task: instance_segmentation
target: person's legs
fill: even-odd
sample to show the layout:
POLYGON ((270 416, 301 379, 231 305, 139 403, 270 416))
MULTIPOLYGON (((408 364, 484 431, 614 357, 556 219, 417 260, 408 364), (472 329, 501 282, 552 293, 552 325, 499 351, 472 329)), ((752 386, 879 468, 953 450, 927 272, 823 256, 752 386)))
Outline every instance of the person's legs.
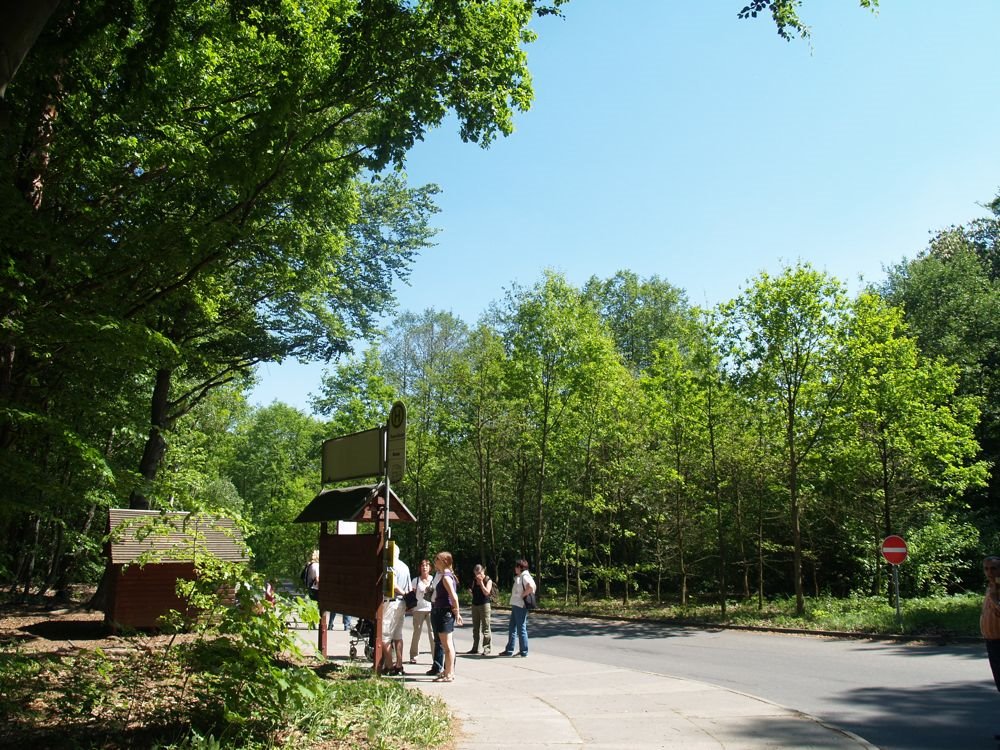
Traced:
POLYGON ((428 638, 429 650, 432 654, 435 652, 436 637, 431 626, 430 612, 427 612, 425 618, 427 627, 426 628, 428 638))
POLYGON ((433 654, 432 659, 432 667, 426 674, 433 675, 438 674, 443 670, 444 658, 444 650, 440 638, 440 616, 443 614, 441 610, 432 610, 430 621, 434 641, 432 649, 433 654))
POLYGON ((349 631, 352 626, 352 618, 348 615, 344 614, 346 615, 342 615, 343 629, 345 631, 349 631))
POLYGON ((528 609, 521 607, 513 607, 512 610, 515 614, 517 619, 517 631, 519 646, 519 655, 526 656, 528 652, 528 639, 526 623, 527 621, 528 609))
POLYGON ((992 639, 988 639, 984 642, 986 643, 988 659, 997 689, 1000 691, 1000 640, 992 639))
POLYGON ((491 646, 491 605, 487 603, 483 606, 482 611, 483 649, 484 654, 489 654, 491 646))
POLYGON ((508 628, 508 641, 503 653, 509 655, 513 653, 514 647, 516 628, 516 620, 515 613, 518 608, 511 605, 511 609, 508 628))
POLYGON ((439 673, 444 670, 445 653, 444 646, 441 640, 443 633, 436 633, 436 638, 433 656, 433 661, 432 670, 439 673))
POLYGON ((402 657, 403 649, 403 630, 405 619, 405 604, 401 601, 396 601, 396 611, 394 615, 391 636, 392 643, 395 653, 395 662, 394 667, 397 672, 402 673, 403 669, 403 661, 402 657))
POLYGON ((473 645, 468 653, 473 654, 478 653, 479 635, 482 625, 482 615, 483 605, 472 605, 471 609, 472 617, 473 645))
POLYGON ((439 680, 443 679, 449 681, 453 680, 455 665, 455 650, 453 636, 454 625, 455 621, 450 610, 434 610, 435 620, 442 651, 442 670, 438 676, 439 680))
POLYGON ((455 668, 455 649, 453 636, 453 632, 448 632, 445 636, 445 641, 443 645, 445 650, 445 673, 449 676, 453 676, 455 668))
POLYGON ((388 673, 393 665, 392 642, 392 636, 394 628, 396 606, 397 602, 390 600, 383 605, 382 622, 382 673, 388 673))
MULTIPOLYGON (((441 661, 440 674, 447 674, 448 658, 448 646, 447 642, 450 634, 439 630, 438 635, 438 646, 441 652, 441 661)), ((434 667, 438 666, 436 660, 434 667)))
POLYGON ((419 653, 419 642, 422 630, 427 620, 429 613, 425 612, 413 611, 412 616, 412 631, 409 649, 409 655, 411 663, 414 663, 419 653))

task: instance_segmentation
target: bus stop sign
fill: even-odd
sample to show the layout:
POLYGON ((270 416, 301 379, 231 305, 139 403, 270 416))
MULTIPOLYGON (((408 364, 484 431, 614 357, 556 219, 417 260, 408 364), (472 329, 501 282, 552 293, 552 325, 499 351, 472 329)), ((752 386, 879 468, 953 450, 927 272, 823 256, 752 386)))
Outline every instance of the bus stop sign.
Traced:
POLYGON ((396 401, 391 408, 388 422, 386 460, 389 480, 394 483, 402 482, 405 472, 406 452, 405 448, 406 436, 406 406, 400 401, 396 401))

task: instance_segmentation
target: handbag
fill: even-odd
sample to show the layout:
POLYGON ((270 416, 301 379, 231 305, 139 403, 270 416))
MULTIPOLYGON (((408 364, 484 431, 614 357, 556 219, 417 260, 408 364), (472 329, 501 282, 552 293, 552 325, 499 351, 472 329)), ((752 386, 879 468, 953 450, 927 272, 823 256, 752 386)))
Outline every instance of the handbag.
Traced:
POLYGON ((403 595, 403 599, 406 609, 409 610, 415 608, 417 605, 417 594, 415 590, 410 590, 403 595))
POLYGON ((534 593, 528 593, 523 595, 523 601, 525 609, 530 610, 534 610, 537 606, 537 602, 536 597, 534 593))

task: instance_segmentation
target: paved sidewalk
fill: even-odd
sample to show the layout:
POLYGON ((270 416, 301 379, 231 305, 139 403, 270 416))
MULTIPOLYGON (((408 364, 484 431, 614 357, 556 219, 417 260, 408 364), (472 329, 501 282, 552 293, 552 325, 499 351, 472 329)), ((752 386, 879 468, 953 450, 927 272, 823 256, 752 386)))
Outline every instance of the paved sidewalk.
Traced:
MULTIPOLYGON (((686 750, 755 750, 761 748, 871 750, 874 746, 858 737, 800 713, 748 695, 704 683, 547 655, 542 641, 537 641, 529 658, 459 655, 454 683, 437 683, 424 674, 430 666, 430 654, 421 653, 417 665, 406 664, 407 674, 402 678, 407 686, 443 699, 462 726, 456 750, 575 748, 590 750, 650 750, 654 748, 682 748, 686 750)), ((348 658, 348 634, 343 632, 337 619, 337 630, 329 631, 328 656, 335 661, 348 658)), ((304 642, 315 646, 316 630, 300 632, 304 642)))

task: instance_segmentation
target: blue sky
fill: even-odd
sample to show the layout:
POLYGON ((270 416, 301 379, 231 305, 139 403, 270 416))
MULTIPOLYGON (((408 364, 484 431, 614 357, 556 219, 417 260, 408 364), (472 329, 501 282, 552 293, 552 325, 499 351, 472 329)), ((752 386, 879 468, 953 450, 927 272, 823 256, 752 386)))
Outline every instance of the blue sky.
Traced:
MULTIPOLYGON (((884 277, 883 268, 922 251, 932 231, 985 215, 981 205, 1000 192, 1000 44, 1000 3, 995 0, 883 0, 876 16, 860 8, 855 0, 805 0, 800 14, 813 29, 810 41, 780 40, 769 18, 741 22, 735 17, 744 0, 570 0, 563 18, 537 19, 538 40, 527 48, 535 92, 533 108, 517 117, 515 133, 484 150, 461 142, 453 122, 435 131, 411 152, 406 170, 411 183, 440 185, 437 245, 418 258, 407 285, 396 286, 400 310, 448 309, 471 324, 514 283, 531 286, 550 267, 577 284, 627 268, 644 277, 656 275, 687 291, 690 302, 710 306, 734 297, 751 277, 803 259, 843 280, 853 290, 884 277)), ((324 365, 262 365, 251 401, 263 405, 278 400, 308 411, 308 395, 318 390, 324 365)))

